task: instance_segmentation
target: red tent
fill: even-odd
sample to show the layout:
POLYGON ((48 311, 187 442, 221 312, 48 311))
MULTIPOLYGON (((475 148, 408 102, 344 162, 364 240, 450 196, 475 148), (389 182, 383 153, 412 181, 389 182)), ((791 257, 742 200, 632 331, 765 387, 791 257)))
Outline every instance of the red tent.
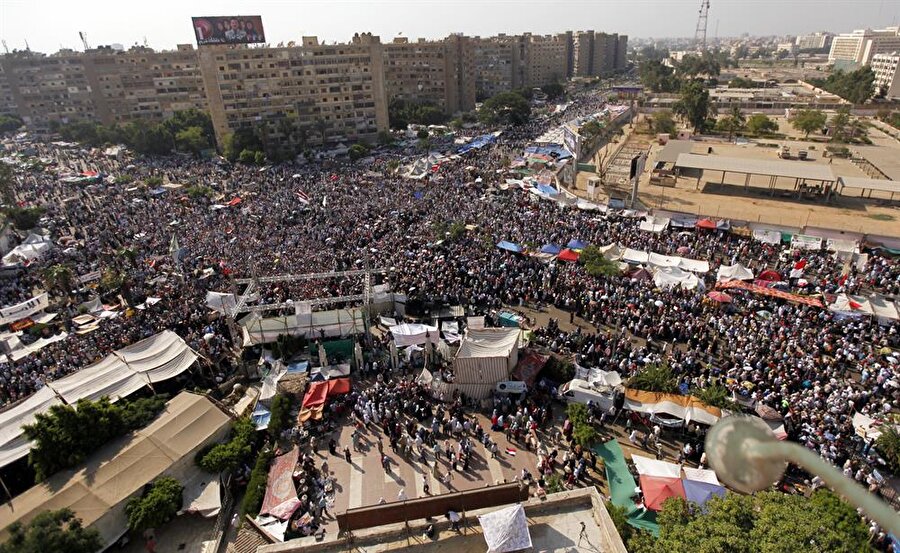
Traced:
POLYGON ((759 274, 757 277, 757 280, 762 280, 776 282, 782 280, 781 275, 776 271, 771 269, 767 269, 759 274))
POLYGON ((652 280, 652 275, 649 271, 644 268, 640 268, 634 270, 628 274, 629 278, 637 280, 652 280))
POLYGON ((558 259, 562 261, 569 261, 576 262, 580 257, 580 253, 570 249, 566 248, 558 255, 558 259))
POLYGON ((717 229, 717 225, 715 221, 708 219, 703 219, 699 220, 696 224, 696 228, 708 229, 713 230, 717 229))
POLYGON ((640 475, 640 484, 644 497, 644 503, 647 508, 656 511, 661 510, 663 502, 670 497, 680 497, 686 499, 686 496, 682 482, 680 478, 662 477, 655 477, 640 475))
POLYGON ((343 377, 325 381, 311 382, 303 400, 302 407, 309 409, 319 406, 324 405, 327 399, 339 395, 348 393, 351 388, 350 377, 343 377))

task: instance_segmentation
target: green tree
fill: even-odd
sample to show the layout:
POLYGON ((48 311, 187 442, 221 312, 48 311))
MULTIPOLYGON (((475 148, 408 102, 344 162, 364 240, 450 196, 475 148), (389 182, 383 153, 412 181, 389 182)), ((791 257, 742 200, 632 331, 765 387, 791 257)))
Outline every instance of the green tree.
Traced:
POLYGON ((174 518, 182 505, 183 486, 175 479, 164 475, 151 483, 145 494, 140 497, 133 497, 127 503, 125 509, 130 529, 135 532, 141 532, 149 528, 158 528, 174 518))
POLYGON ((241 506, 241 513, 244 515, 256 516, 261 508, 265 493, 268 477, 269 465, 274 455, 271 450, 265 449, 258 454, 254 467, 251 472, 249 480, 241 506))
POLYGON ((848 131, 850 123, 850 114, 848 109, 840 109, 833 115, 829 124, 831 131, 831 141, 847 141, 850 135, 848 131))
POLYGON ((579 258, 579 262, 583 263, 588 274, 595 277, 607 277, 619 275, 620 271, 618 264, 606 258, 596 246, 588 245, 582 252, 579 258))
POLYGON ((427 139, 429 137, 429 133, 428 130, 424 129, 419 129, 416 134, 417 138, 421 140, 427 139))
POLYGON ((216 473, 234 470, 251 455, 255 439, 255 428, 251 420, 245 416, 235 422, 228 441, 216 445, 209 449, 199 453, 196 460, 198 466, 207 472, 216 473))
POLYGON ((238 160, 243 151, 247 150, 254 151, 261 150, 263 146, 262 142, 253 128, 243 127, 224 137, 223 144, 223 155, 231 162, 238 160))
POLYGON ((64 295, 68 295, 71 291, 74 278, 74 271, 70 265, 61 263, 57 263, 44 270, 44 282, 48 289, 53 289, 57 290, 64 295))
POLYGON ((716 124, 716 129, 720 131, 727 132, 729 140, 732 138, 735 133, 744 129, 745 125, 745 119, 739 107, 734 106, 728 115, 725 116, 718 120, 716 124))
POLYGON ((17 521, 8 527, 9 537, 5 543, 0 544, 0 553, 96 553, 103 545, 99 532, 93 528, 85 529, 80 519, 76 517, 71 509, 66 508, 54 511, 44 511, 33 518, 26 526, 17 521))
POLYGON ((269 423, 267 430, 269 434, 273 439, 277 440, 282 432, 291 424, 292 395, 278 394, 272 401, 270 413, 271 413, 269 423))
POLYGON ((740 77, 734 77, 728 84, 728 88, 740 88, 744 89, 751 88, 756 88, 756 82, 753 80, 740 77))
POLYGON ((194 127, 200 128, 207 144, 211 145, 214 141, 215 137, 213 124, 210 115, 206 112, 193 108, 179 111, 174 113, 172 117, 165 121, 164 125, 173 136, 177 136, 180 131, 194 127))
POLYGON ((729 409, 734 410, 738 408, 731 398, 731 395, 725 387, 720 384, 713 384, 713 385, 691 391, 693 395, 702 402, 707 405, 724 409, 729 409))
POLYGON ((37 225, 40 218, 43 214, 43 209, 38 207, 32 208, 23 208, 12 206, 5 210, 6 214, 12 221, 15 228, 21 230, 31 230, 37 225))
POLYGON ((711 108, 709 100, 709 93, 701 82, 697 81, 690 81, 682 86, 680 99, 673 105, 673 111, 688 122, 693 127, 696 132, 702 132, 706 124, 707 119, 711 112, 711 108))
POLYGON ((650 60, 640 64, 638 73, 641 83, 652 92, 658 93, 673 92, 677 91, 681 86, 681 80, 675 76, 673 69, 658 60, 650 60))
POLYGON ((483 122, 490 124, 505 123, 503 124, 518 125, 523 124, 528 121, 531 111, 531 107, 527 99, 517 92, 502 92, 490 98, 483 103, 479 113, 479 119, 483 122))
POLYGON ((713 498, 701 509, 690 509, 682 498, 667 499, 657 517, 660 530, 659 539, 651 544, 630 539, 627 545, 629 550, 635 553, 662 551, 677 553, 715 552, 742 553, 791 553, 797 551, 825 551, 838 553, 867 551, 867 529, 853 508, 828 490, 818 490, 809 498, 777 492, 761 492, 751 496, 728 493, 725 498, 713 498))
POLYGON ((626 382, 628 387, 649 392, 674 393, 678 390, 678 382, 673 372, 669 366, 665 364, 648 364, 626 382))
POLYGON ((662 110, 653 114, 651 120, 652 130, 657 133, 662 133, 671 135, 675 135, 677 131, 672 112, 668 110, 662 110))
POLYGON ((758 136, 778 131, 778 125, 776 122, 765 115, 761 114, 754 114, 749 117, 747 121, 747 130, 751 133, 758 136))
POLYGON ((811 132, 822 129, 827 121, 827 117, 825 113, 819 110, 799 110, 794 116, 791 122, 792 126, 797 130, 805 133, 804 137, 807 138, 811 132))
POLYGON ((257 150, 244 149, 240 153, 238 159, 241 163, 250 164, 255 162, 257 150))
POLYGON ((177 149, 199 155, 201 151, 210 148, 210 143, 202 128, 198 126, 193 126, 180 130, 175 136, 175 142, 177 149))
POLYGON ((379 145, 386 146, 394 144, 394 137, 389 131, 383 130, 378 132, 377 137, 377 141, 379 145))
POLYGON ((900 472, 900 433, 894 425, 884 425, 882 433, 876 440, 875 445, 877 449, 884 457, 895 474, 900 472))
POLYGON ((29 457, 29 464, 34 468, 37 481, 42 481, 61 469, 73 467, 83 462, 91 454, 112 439, 122 435, 127 431, 143 427, 151 421, 165 406, 165 396, 132 402, 122 401, 113 405, 106 396, 97 401, 80 399, 75 406, 65 405, 53 405, 47 412, 35 414, 35 423, 23 427, 24 435, 33 442, 29 457))
POLYGON ((257 165, 262 166, 266 164, 267 158, 265 152, 261 151, 255 151, 253 162, 257 165))
POLYGON ((5 114, 0 114, 0 133, 3 133, 15 131, 22 127, 24 123, 19 117, 11 115, 5 114))
POLYGON ((854 104, 863 104, 875 94, 874 80, 876 76, 870 66, 865 66, 849 73, 839 70, 833 72, 825 79, 810 79, 811 84, 837 95, 854 104))
POLYGON ((0 200, 4 204, 10 206, 15 205, 15 184, 12 167, 7 163, 0 161, 0 200))
POLYGON ((565 92, 565 88, 562 84, 558 83, 550 83, 542 86, 541 89, 548 97, 548 99, 554 99, 559 98, 564 96, 565 92))

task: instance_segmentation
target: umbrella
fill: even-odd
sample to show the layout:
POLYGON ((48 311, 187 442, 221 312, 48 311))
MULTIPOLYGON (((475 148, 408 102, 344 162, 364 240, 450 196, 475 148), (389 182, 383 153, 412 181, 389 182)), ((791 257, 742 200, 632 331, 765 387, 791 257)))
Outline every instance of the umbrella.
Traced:
POLYGON ((805 287, 809 285, 809 283, 807 279, 798 279, 797 283, 796 283, 798 287, 805 287))
POLYGON ((707 297, 714 301, 721 303, 729 303, 732 301, 732 297, 727 294, 723 292, 717 291, 712 291, 707 294, 707 297))
POLYGON ((696 228, 708 229, 716 229, 718 224, 710 219, 702 219, 695 224, 696 228))
POLYGON ((686 246, 682 246, 676 249, 678 254, 686 254, 690 252, 690 248, 686 246))
POLYGON ((759 274, 757 278, 759 280, 771 281, 776 282, 782 280, 781 276, 778 272, 771 269, 768 269, 759 274))
POLYGON ((755 313, 761 318, 766 319, 771 318, 772 314, 772 313, 766 310, 760 310, 755 313))
POLYGON ((763 404, 758 404, 755 409, 755 411, 762 419, 767 420, 778 421, 783 420, 783 416, 773 408, 767 405, 763 404))

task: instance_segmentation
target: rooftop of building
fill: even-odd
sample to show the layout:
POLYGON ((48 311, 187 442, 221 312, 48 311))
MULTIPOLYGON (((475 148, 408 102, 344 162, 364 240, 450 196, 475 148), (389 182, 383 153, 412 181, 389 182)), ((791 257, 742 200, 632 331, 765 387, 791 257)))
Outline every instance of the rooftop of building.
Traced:
MULTIPOLYGON (((626 549, 606 509, 603 499, 597 490, 591 487, 551 494, 544 499, 532 499, 523 503, 533 550, 544 552, 599 551, 606 553, 626 553, 626 549)), ((425 520, 409 521, 409 539, 403 523, 393 524, 355 532, 353 544, 357 548, 371 553, 403 550, 421 553, 483 553, 487 547, 477 517, 499 510, 506 506, 498 506, 466 513, 467 526, 464 533, 458 533, 449 528, 449 523, 443 518, 435 522, 438 532, 435 540, 424 537, 425 528, 431 523, 425 520)), ((263 545, 257 549, 257 553, 334 553, 347 551, 346 539, 335 539, 319 542, 314 538, 304 538, 279 544, 263 545)))

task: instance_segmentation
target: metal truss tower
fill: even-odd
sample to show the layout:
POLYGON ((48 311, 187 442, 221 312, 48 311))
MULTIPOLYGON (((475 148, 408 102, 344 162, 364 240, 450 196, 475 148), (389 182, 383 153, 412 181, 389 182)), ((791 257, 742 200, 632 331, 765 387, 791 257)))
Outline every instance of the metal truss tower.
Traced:
POLYGON ((695 42, 697 42, 701 51, 705 51, 706 49, 707 30, 708 14, 710 6, 710 0, 701 0, 697 25, 695 33, 695 42))

